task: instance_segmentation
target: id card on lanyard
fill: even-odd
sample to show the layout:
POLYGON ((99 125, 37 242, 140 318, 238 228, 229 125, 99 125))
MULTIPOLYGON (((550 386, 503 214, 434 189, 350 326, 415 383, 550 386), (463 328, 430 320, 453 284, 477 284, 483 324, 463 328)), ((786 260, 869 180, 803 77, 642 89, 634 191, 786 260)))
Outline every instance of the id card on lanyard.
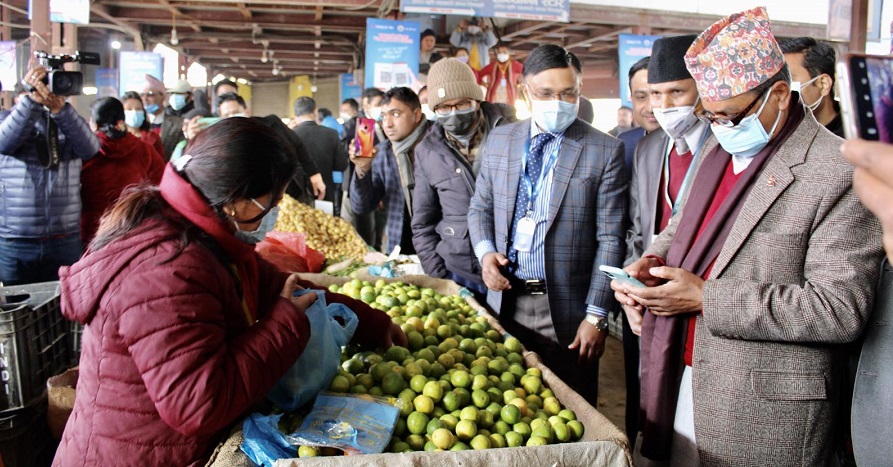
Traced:
POLYGON ((536 200, 541 192, 548 176, 557 159, 559 143, 551 152, 545 162, 538 179, 534 185, 527 171, 527 162, 529 155, 530 141, 528 141, 525 148, 525 156, 522 160, 522 171, 521 176, 524 183, 524 187, 528 194, 528 198, 525 216, 518 221, 517 229, 514 233, 513 241, 512 245, 515 250, 521 252, 527 252, 531 251, 533 239, 536 230, 537 222, 533 217, 536 200))

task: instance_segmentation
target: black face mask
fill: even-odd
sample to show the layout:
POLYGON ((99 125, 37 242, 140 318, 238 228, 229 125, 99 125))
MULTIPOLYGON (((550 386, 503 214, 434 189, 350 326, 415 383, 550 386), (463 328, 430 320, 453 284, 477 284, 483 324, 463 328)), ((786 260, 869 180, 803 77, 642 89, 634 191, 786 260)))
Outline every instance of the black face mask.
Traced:
POLYGON ((437 115, 437 120, 443 127, 446 131, 454 135, 466 135, 476 128, 476 123, 478 120, 477 109, 470 109, 463 113, 455 110, 448 115, 444 116, 437 115))

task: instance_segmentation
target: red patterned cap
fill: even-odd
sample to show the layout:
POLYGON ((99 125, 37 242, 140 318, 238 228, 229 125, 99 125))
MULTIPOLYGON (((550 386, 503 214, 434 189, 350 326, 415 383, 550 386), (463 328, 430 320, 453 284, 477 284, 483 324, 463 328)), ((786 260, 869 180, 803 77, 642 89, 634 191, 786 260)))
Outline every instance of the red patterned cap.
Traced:
POLYGON ((764 6, 733 14, 715 23, 699 35, 689 48, 685 56, 686 66, 696 82, 701 99, 705 101, 717 101, 729 99, 749 91, 768 80, 780 71, 785 62, 783 54, 770 28, 770 22, 764 6))

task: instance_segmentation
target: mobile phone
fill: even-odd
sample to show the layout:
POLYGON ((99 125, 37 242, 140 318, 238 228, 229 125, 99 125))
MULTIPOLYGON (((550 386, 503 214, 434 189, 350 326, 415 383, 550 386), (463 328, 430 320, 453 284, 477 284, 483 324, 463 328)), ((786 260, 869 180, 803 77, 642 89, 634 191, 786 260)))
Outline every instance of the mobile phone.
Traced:
POLYGON ((838 90, 840 94, 841 111, 845 135, 849 138, 857 138, 893 143, 893 57, 858 54, 847 54, 843 62, 839 62, 837 68, 838 90))
POLYGON ((359 117, 357 121, 355 139, 355 157, 360 157, 371 158, 373 154, 375 131, 374 129, 375 123, 374 119, 359 117))
POLYGON ((635 287, 644 288, 647 286, 641 282, 627 273, 627 272, 619 268, 605 265, 600 265, 599 270, 606 274, 606 275, 612 279, 635 287))

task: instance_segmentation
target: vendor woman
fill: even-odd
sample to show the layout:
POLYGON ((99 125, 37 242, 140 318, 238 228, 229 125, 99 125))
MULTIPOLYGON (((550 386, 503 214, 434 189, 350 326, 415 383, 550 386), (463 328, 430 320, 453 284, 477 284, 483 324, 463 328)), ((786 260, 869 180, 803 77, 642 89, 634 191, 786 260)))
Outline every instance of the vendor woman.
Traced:
MULTIPOLYGON (((53 465, 204 465, 224 431, 253 404, 259 401, 294 363, 308 342, 311 330, 305 311, 315 299, 315 293, 293 298, 294 289, 311 285, 279 271, 255 254, 252 233, 280 198, 297 168, 296 157, 270 128, 249 118, 229 118, 203 131, 187 147, 183 159, 167 166, 159 187, 144 186, 128 189, 102 219, 97 234, 80 262, 60 270, 63 315, 84 325, 76 402, 53 465)), ((406 336, 385 314, 346 297, 328 294, 327 301, 346 303, 361 319, 353 341, 364 345, 388 347, 393 343, 405 344, 406 336)))

